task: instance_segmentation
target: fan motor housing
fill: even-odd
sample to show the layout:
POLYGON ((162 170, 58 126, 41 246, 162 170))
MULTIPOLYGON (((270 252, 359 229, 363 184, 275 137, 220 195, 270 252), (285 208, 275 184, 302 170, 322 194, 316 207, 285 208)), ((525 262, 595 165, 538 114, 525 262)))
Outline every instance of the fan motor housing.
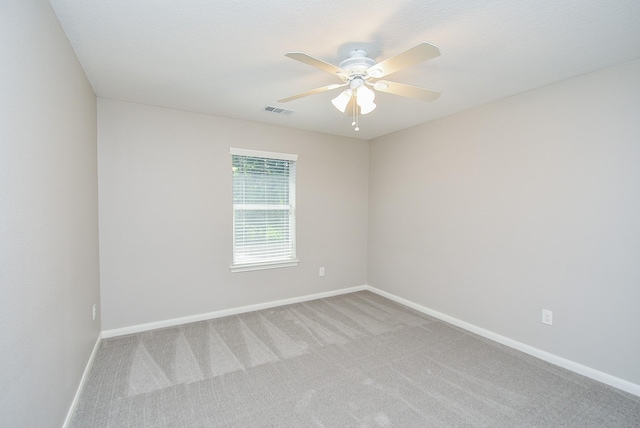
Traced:
POLYGON ((372 66, 376 64, 376 61, 368 57, 366 51, 361 49, 357 49, 350 52, 349 57, 340 63, 340 68, 348 72, 350 76, 365 75, 367 70, 372 66))

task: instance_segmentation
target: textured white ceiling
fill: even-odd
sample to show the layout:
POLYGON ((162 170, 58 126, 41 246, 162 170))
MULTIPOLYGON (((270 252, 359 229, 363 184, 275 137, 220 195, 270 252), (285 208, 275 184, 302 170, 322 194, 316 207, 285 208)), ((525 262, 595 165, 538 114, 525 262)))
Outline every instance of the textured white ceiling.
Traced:
POLYGON ((97 95, 101 97, 174 108, 365 139, 369 139, 574 76, 640 57, 640 1, 636 0, 407 0, 401 1, 269 0, 50 0, 97 95), (424 41, 438 45, 442 56, 391 75, 387 79, 442 91, 441 98, 431 103, 380 93, 376 96, 377 110, 362 118, 359 132, 353 131, 350 118, 336 110, 329 102, 339 91, 327 92, 281 104, 277 99, 340 81, 327 73, 283 56, 290 51, 302 51, 336 65, 354 48, 364 48, 378 62, 424 41), (264 112, 266 104, 295 110, 287 116, 264 112))

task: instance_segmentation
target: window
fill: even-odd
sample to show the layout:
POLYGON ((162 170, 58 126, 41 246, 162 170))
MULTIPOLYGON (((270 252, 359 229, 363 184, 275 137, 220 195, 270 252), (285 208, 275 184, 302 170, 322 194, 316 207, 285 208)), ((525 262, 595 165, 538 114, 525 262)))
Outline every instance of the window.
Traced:
POLYGON ((293 155, 237 149, 230 149, 232 157, 233 193, 233 256, 232 271, 241 271, 291 266, 297 266, 295 238, 295 184, 297 155, 293 155))

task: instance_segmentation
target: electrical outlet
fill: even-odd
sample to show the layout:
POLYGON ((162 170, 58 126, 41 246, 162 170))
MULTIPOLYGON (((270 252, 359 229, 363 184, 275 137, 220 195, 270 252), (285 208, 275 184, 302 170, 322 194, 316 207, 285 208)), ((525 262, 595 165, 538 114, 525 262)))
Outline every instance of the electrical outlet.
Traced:
POLYGON ((553 313, 551 310, 547 310, 543 309, 542 312, 542 322, 543 324, 552 325, 553 323, 553 313))
POLYGON ((96 304, 93 304, 92 311, 92 318, 95 322, 96 316, 96 304))
POLYGON ((319 275, 320 277, 324 277, 325 275, 325 269, 324 267, 320 267, 319 270, 319 275))

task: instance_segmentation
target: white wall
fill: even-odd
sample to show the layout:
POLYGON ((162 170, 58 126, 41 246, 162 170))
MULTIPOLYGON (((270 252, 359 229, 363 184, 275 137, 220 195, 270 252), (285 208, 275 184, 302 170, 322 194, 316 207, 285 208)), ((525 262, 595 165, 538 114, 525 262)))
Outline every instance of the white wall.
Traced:
POLYGON ((103 329, 114 329, 361 285, 366 283, 368 168, 368 143, 357 140, 143 105, 98 99, 100 219, 100 247, 103 329), (300 263, 297 267, 238 273, 230 273, 232 232, 230 147, 299 154, 297 173, 297 250, 300 263), (320 278, 317 272, 320 266, 326 267, 326 277, 320 278))
POLYGON ((369 284, 474 325, 639 385, 640 382, 640 62, 635 61, 546 87, 371 141, 370 153, 369 284), (540 323, 542 308, 554 311, 554 325, 550 327, 540 323))
POLYGON ((100 321, 92 321, 91 308, 94 303, 99 304, 96 122, 96 98, 48 2, 44 0, 12 0, 0 2, 0 196, 0 427, 45 427, 62 425, 100 331, 100 321))

